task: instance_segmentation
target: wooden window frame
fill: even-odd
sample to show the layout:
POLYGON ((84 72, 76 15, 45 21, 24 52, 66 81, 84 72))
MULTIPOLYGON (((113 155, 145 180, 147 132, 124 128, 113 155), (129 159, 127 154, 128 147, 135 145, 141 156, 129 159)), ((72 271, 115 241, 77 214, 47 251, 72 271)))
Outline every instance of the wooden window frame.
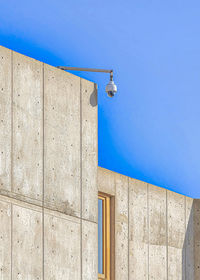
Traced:
POLYGON ((98 195, 98 199, 101 199, 103 203, 102 204, 103 213, 102 217, 103 223, 103 274, 98 274, 98 280, 109 280, 113 279, 114 280, 114 261, 113 257, 114 253, 113 239, 114 240, 113 235, 114 231, 113 222, 114 214, 113 216, 114 210, 114 198, 104 193, 99 193, 98 195))

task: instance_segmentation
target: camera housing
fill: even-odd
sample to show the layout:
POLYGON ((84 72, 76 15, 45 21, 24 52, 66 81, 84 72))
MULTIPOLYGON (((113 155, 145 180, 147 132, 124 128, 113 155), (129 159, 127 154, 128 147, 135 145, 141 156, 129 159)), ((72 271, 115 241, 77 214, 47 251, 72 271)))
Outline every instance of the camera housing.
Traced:
POLYGON ((110 80, 108 84, 106 86, 106 91, 109 97, 114 97, 115 93, 116 95, 117 90, 117 86, 115 85, 113 80, 110 80))

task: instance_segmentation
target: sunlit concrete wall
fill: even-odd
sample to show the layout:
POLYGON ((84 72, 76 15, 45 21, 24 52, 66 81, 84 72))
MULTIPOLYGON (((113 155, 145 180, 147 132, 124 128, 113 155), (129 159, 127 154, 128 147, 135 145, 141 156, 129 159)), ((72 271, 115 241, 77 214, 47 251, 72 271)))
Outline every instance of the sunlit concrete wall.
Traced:
POLYGON ((97 121, 97 93, 95 84, 76 76, 4 48, 0 46, 0 276, 0 280, 19 279, 27 280, 48 279, 72 279, 76 280, 81 279, 93 280, 97 278, 97 121))
POLYGON ((50 280, 92 280, 97 279, 98 250, 97 245, 97 208, 98 190, 115 196, 115 280, 148 280, 152 279, 185 280, 200 279, 200 205, 199 200, 195 200, 101 168, 97 168, 97 92, 95 84, 43 63, 24 56, 0 46, 0 280, 18 279, 29 280, 45 279, 50 280))
POLYGON ((200 201, 145 183, 116 173, 99 167, 98 170, 98 187, 99 191, 109 194, 115 197, 115 280, 125 279, 134 280, 167 280, 196 280, 200 279, 200 201))

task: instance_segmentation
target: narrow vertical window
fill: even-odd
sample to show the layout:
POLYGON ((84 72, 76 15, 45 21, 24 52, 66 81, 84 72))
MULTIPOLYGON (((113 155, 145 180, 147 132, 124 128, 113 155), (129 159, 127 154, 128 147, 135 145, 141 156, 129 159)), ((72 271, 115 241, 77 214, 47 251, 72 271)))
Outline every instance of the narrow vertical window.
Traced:
POLYGON ((110 197, 106 195, 102 194, 99 194, 98 201, 98 279, 101 280, 110 280, 110 228, 110 215, 111 217, 110 208, 110 197))

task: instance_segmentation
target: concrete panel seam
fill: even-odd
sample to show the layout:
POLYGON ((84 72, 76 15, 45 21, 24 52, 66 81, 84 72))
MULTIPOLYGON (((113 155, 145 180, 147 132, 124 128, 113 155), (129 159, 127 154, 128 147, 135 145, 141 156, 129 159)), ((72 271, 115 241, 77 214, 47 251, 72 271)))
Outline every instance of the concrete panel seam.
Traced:
POLYGON ((23 207, 29 209, 35 210, 36 211, 41 212, 41 206, 31 203, 22 201, 18 199, 12 198, 5 195, 0 195, 0 200, 3 201, 11 203, 14 205, 23 207))
POLYGON ((94 221, 90 221, 89 219, 78 217, 74 215, 68 214, 66 214, 61 211, 52 209, 45 206, 44 205, 44 210, 49 210, 55 213, 57 213, 62 215, 66 217, 66 220, 68 216, 69 217, 75 218, 79 220, 81 220, 88 221, 92 223, 96 224, 98 223, 94 221))
POLYGON ((195 273, 196 267, 196 253, 195 251, 196 241, 195 226, 196 226, 195 221, 195 213, 196 215, 195 211, 196 213, 195 208, 195 201, 194 199, 193 206, 194 211, 193 209, 194 213, 193 211, 193 220, 194 230, 193 243, 194 253, 193 251, 194 263, 194 274, 196 277, 196 271, 195 273))
POLYGON ((43 280, 45 279, 44 270, 44 261, 45 263, 44 256, 45 256, 44 253, 45 253, 44 250, 44 188, 45 184, 44 179, 45 178, 44 175, 44 62, 42 65, 42 99, 43 104, 42 105, 42 124, 42 131, 43 135, 42 142, 42 150, 43 148, 42 155, 42 177, 43 175, 42 181, 43 185, 42 186, 42 255, 43 253, 42 260, 42 274, 43 280))
POLYGON ((129 221, 129 215, 130 217, 129 212, 130 211, 129 200, 130 200, 129 197, 130 194, 129 193, 130 188, 129 187, 129 176, 128 179, 128 280, 129 280, 130 276, 129 278, 129 270, 130 256, 129 258, 130 252, 129 254, 130 246, 129 248, 130 244, 129 231, 130 233, 129 224, 130 224, 129 221))
POLYGON ((79 224, 80 224, 81 219, 78 217, 76 217, 64 214, 60 212, 51 210, 52 209, 48 209, 44 207, 44 213, 45 215, 49 215, 49 216, 61 219, 67 221, 73 222, 79 224))
POLYGON ((83 228, 82 221, 82 209, 83 211, 82 202, 82 81, 80 77, 80 220, 81 218, 80 225, 80 276, 81 280, 82 280, 82 271, 83 273, 82 264, 82 226, 83 228))
POLYGON ((187 242, 186 238, 187 234, 186 221, 186 198, 184 195, 184 222, 185 226, 184 224, 185 230, 185 238, 184 238, 185 240, 183 241, 184 243, 183 247, 184 246, 183 250, 184 248, 184 255, 185 253, 184 261, 185 271, 184 269, 185 276, 185 280, 187 280, 186 277, 187 276, 186 269, 186 248, 187 244, 186 246, 187 242))
MULTIPOLYGON (((39 205, 39 203, 42 203, 42 200, 33 198, 25 195, 19 194, 13 191, 11 192, 12 191, 7 191, 2 189, 1 191, 0 189, 0 195, 12 198, 18 200, 22 201, 26 203, 34 204, 35 205, 39 205), (29 200, 34 201, 32 202, 27 202, 27 200, 29 200), (34 202, 35 201, 35 204, 34 202)), ((42 207, 42 204, 41 205, 42 207)))
MULTIPOLYGON (((24 208, 33 210, 38 212, 42 212, 42 209, 52 211, 52 213, 56 213, 51 215, 55 217, 57 212, 57 215, 63 215, 63 219, 69 219, 66 217, 74 218, 78 220, 81 220, 81 218, 73 215, 67 214, 64 213, 58 210, 55 210, 48 207, 42 207, 42 205, 38 205, 30 202, 27 202, 17 199, 4 195, 0 194, 0 201, 3 201, 11 203, 14 205, 23 207, 24 208)), ((96 224, 98 224, 98 222, 92 221, 88 220, 90 219, 82 218, 82 220, 90 222, 96 224)))
POLYGON ((92 221, 88 219, 84 218, 80 218, 80 220, 90 222, 93 224, 98 224, 98 222, 92 221))
POLYGON ((167 276, 167 280, 168 280, 168 200, 167 189, 166 192, 166 262, 167 276))
POLYGON ((41 213, 42 212, 42 208, 37 207, 39 208, 37 210, 35 207, 31 207, 32 205, 31 204, 29 205, 25 204, 27 205, 23 205, 18 203, 12 203, 13 206, 21 207, 25 209, 31 210, 35 212, 41 213))
POLYGON ((13 206, 11 202, 11 280, 13 279, 12 275, 13 269, 13 260, 12 256, 13 250, 13 206))
POLYGON ((10 172, 11 172, 10 178, 11 182, 11 193, 13 190, 13 51, 11 51, 11 156, 10 154, 11 158, 11 163, 10 168, 11 168, 10 172))
POLYGON ((149 280, 149 274, 150 270, 149 265, 150 261, 149 260, 150 257, 149 252, 149 238, 150 240, 149 235, 149 227, 150 229, 149 220, 149 184, 147 184, 147 220, 148 228, 147 226, 148 234, 148 265, 147 269, 148 273, 148 280, 149 280))
POLYGON ((195 226, 195 200, 194 198, 193 205, 193 222, 192 220, 193 224, 193 228, 194 226, 193 233, 193 249, 194 251, 193 250, 194 265, 194 277, 196 273, 195 274, 196 263, 195 248, 196 241, 195 226))
POLYGON ((147 225, 148 235, 147 233, 148 239, 148 262, 147 266, 148 265, 147 269, 148 273, 148 280, 149 280, 149 272, 150 270, 149 265, 150 261, 149 260, 150 256, 149 251, 149 240, 150 242, 149 231, 150 226, 149 223, 149 184, 147 184, 147 223, 148 227, 147 225))

